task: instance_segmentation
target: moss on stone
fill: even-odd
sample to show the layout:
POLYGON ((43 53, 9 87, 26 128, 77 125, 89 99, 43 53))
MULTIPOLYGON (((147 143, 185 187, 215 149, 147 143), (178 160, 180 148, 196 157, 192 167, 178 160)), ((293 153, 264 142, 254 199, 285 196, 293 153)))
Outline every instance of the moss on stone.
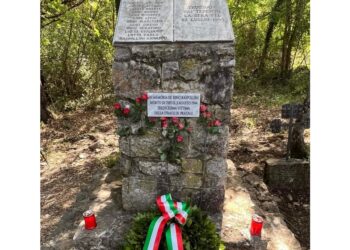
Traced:
POLYGON ((202 173, 203 165, 202 161, 198 159, 184 159, 183 157, 182 162, 182 172, 187 173, 202 173))
POLYGON ((193 188, 200 188, 202 185, 202 176, 194 174, 183 174, 183 176, 182 183, 184 187, 193 188))
POLYGON ((182 72, 182 70, 186 71, 191 70, 197 66, 198 66, 198 64, 196 60, 197 59, 190 58, 192 59, 185 59, 181 60, 180 64, 181 70, 182 72))
POLYGON ((115 166, 116 166, 120 159, 120 152, 116 152, 114 153, 113 153, 106 157, 99 160, 101 166, 109 168, 111 168, 115 166))

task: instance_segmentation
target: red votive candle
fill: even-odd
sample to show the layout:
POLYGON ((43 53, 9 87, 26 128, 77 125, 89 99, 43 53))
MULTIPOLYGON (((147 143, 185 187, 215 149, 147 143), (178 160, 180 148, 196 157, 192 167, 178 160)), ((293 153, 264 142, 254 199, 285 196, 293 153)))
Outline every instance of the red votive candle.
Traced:
POLYGON ((83 215, 85 223, 85 229, 90 230, 94 229, 94 227, 95 229, 97 225, 96 223, 96 219, 94 214, 92 210, 88 210, 84 212, 83 215))
POLYGON ((261 236, 261 233, 263 225, 263 221, 262 217, 258 216, 259 215, 254 214, 252 218, 250 230, 250 234, 253 236, 261 236))

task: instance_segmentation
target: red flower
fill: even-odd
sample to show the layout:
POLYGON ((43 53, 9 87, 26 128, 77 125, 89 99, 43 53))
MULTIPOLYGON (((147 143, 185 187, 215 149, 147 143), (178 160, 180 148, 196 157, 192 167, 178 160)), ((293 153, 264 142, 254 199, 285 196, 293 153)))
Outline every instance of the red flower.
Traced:
POLYGON ((114 106, 115 109, 118 110, 121 108, 121 104, 119 103, 115 103, 114 106))
POLYGON ((183 136, 179 135, 178 135, 176 139, 178 143, 179 142, 183 142, 183 136))
POLYGON ((202 113, 206 111, 207 111, 207 106, 203 104, 201 104, 200 107, 200 112, 202 113))
POLYGON ((172 122, 175 124, 179 123, 179 121, 180 121, 178 117, 172 117, 172 122))
POLYGON ((163 128, 167 128, 168 126, 168 124, 166 120, 161 122, 161 127, 163 128))
POLYGON ((181 130, 185 127, 184 124, 180 123, 177 124, 179 125, 177 125, 179 129, 180 130, 181 130))
POLYGON ((148 99, 148 95, 145 91, 141 96, 141 98, 144 102, 145 101, 148 99))
POLYGON ((208 123, 208 127, 212 127, 213 126, 213 122, 212 121, 208 123))
POLYGON ((221 126, 221 121, 217 119, 213 122, 213 125, 219 127, 217 126, 221 126))
POLYGON ((165 117, 161 117, 161 121, 167 121, 167 118, 165 117))
POLYGON ((191 133, 193 129, 192 127, 188 127, 187 130, 190 134, 191 133))
POLYGON ((141 103, 141 98, 139 97, 136 98, 136 103, 141 103))
POLYGON ((130 108, 126 107, 123 109, 123 113, 124 115, 128 115, 130 112, 130 108))

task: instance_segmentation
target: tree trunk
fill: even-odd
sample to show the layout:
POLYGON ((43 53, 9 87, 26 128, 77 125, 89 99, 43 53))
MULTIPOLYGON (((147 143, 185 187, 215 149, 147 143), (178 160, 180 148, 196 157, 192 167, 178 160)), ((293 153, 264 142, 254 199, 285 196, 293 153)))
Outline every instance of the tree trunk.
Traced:
POLYGON ((286 78, 290 78, 291 74, 292 66, 291 62, 292 60, 292 50, 295 45, 295 43, 300 37, 300 24, 302 21, 302 17, 305 6, 305 0, 298 0, 298 1, 295 8, 295 18, 293 27, 291 33, 287 48, 286 57, 285 70, 285 74, 286 78))
POLYGON ((283 37, 282 54, 281 62, 280 67, 280 77, 282 80, 286 80, 286 69, 288 62, 287 56, 288 50, 288 46, 290 38, 291 29, 292 23, 292 4, 291 0, 286 0, 285 12, 286 12, 285 28, 283 37))
POLYGON ((49 119, 53 118, 52 117, 51 113, 48 110, 49 101, 48 96, 46 90, 46 83, 44 78, 42 74, 41 73, 40 90, 40 121, 47 123, 49 119))
POLYGON ((275 26, 278 22, 279 18, 276 17, 277 12, 279 11, 280 7, 284 0, 277 0, 275 4, 272 9, 270 16, 269 24, 266 33, 265 40, 263 50, 260 61, 258 69, 258 74, 260 74, 264 72, 265 68, 265 62, 267 58, 268 51, 270 43, 275 26))
POLYGON ((280 76, 283 81, 291 77, 292 65, 292 52, 293 48, 300 37, 302 33, 300 29, 300 26, 303 21, 303 14, 306 4, 306 0, 297 0, 294 11, 294 16, 292 19, 292 4, 291 0, 287 0, 286 11, 286 23, 283 41, 282 54, 281 65, 280 76))
POLYGON ((71 70, 69 65, 68 64, 70 63, 69 60, 70 53, 69 52, 71 44, 72 35, 73 31, 73 26, 74 22, 72 18, 70 21, 70 26, 69 31, 68 40, 64 49, 62 53, 62 64, 61 73, 63 80, 63 85, 65 92, 66 96, 71 96, 72 93, 74 88, 75 82, 72 81, 71 70))
POLYGON ((309 117, 310 113, 310 98, 308 94, 308 96, 304 102, 302 113, 300 115, 297 119, 296 123, 293 128, 292 130, 292 134, 290 140, 291 146, 290 150, 292 159, 293 158, 301 158, 301 159, 309 157, 309 153, 306 146, 304 139, 305 120, 309 117))

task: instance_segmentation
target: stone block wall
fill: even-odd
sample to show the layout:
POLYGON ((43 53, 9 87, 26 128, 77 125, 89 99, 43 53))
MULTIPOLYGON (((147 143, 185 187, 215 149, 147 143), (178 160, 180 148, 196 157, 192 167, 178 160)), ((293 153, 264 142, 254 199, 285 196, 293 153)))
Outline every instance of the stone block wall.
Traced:
POLYGON ((119 138, 119 143, 121 155, 121 165, 123 176, 122 196, 124 209, 132 211, 142 211, 154 206, 156 196, 170 192, 176 200, 183 201, 189 199, 203 209, 212 212, 221 211, 223 203, 227 169, 226 160, 228 145, 231 100, 233 92, 233 71, 235 62, 233 42, 211 42, 209 43, 175 43, 153 44, 122 44, 116 45, 116 52, 113 65, 113 80, 117 98, 124 104, 137 97, 143 92, 192 92, 201 94, 201 102, 206 104, 215 117, 221 120, 220 134, 209 134, 203 126, 197 123, 198 118, 187 118, 194 130, 184 141, 185 149, 182 155, 182 164, 175 164, 161 161, 158 150, 163 140, 160 127, 155 127, 146 131, 145 135, 137 135, 138 124, 134 124, 127 120, 121 119, 117 120, 118 126, 131 126, 131 135, 119 138))

